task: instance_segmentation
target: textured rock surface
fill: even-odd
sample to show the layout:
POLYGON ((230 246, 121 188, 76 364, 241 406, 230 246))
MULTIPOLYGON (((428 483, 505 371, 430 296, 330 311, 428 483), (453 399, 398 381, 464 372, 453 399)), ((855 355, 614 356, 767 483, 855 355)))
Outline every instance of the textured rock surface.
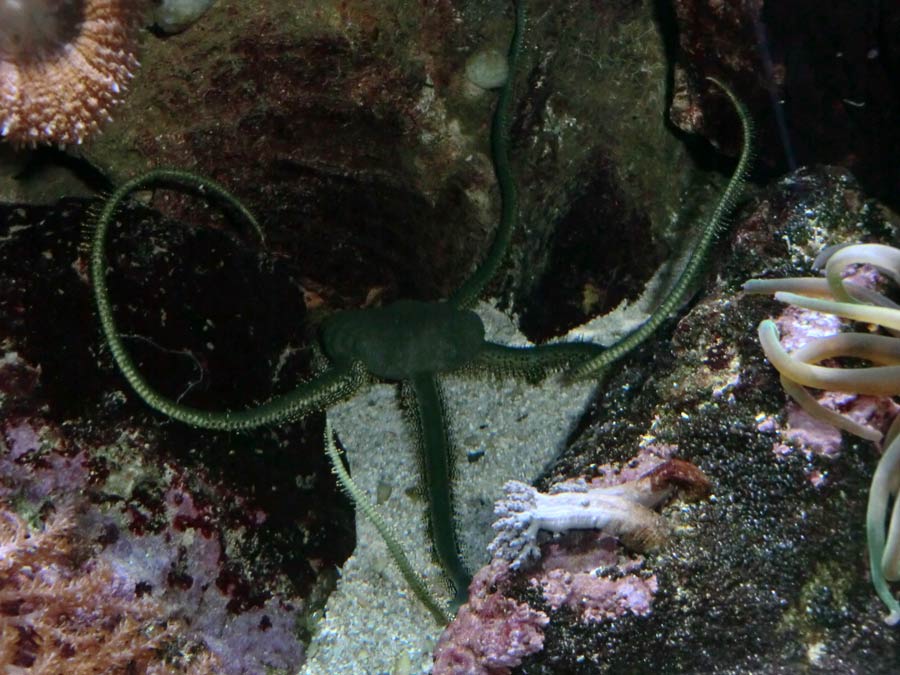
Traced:
MULTIPOLYGON (((516 672, 530 675, 555 673, 750 672, 892 673, 900 656, 900 635, 882 622, 884 612, 868 580, 864 525, 869 482, 879 449, 847 436, 839 458, 817 456, 801 447, 785 454, 785 439, 770 421, 786 418, 785 398, 776 374, 764 360, 754 332, 759 321, 781 310, 772 300, 740 296, 740 283, 752 276, 809 272, 811 261, 823 245, 845 241, 896 241, 900 222, 863 195, 850 176, 837 168, 794 173, 762 192, 744 211, 728 244, 730 254, 714 266, 720 280, 708 283, 702 299, 678 322, 674 334, 638 352, 612 374, 583 434, 541 484, 545 486, 592 470, 610 460, 625 460, 640 444, 657 443, 676 446, 678 455, 698 465, 713 481, 714 497, 691 507, 668 509, 676 536, 657 555, 647 555, 644 567, 659 583, 648 617, 627 616, 586 626, 563 613, 550 613, 543 652, 528 658, 516 672)), ((547 606, 531 597, 533 608, 547 612, 547 606)))

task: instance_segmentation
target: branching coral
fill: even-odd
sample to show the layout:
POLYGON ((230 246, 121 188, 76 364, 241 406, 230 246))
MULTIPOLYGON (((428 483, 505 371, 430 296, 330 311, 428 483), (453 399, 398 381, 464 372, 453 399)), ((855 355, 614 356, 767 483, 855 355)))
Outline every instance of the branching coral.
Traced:
MULTIPOLYGON (((842 276, 849 265, 870 264, 900 285, 900 250, 881 244, 860 244, 826 249, 815 262, 817 267, 825 266, 826 278, 801 278, 778 280, 749 280, 744 287, 745 293, 773 293, 777 300, 799 307, 882 327, 889 335, 855 332, 820 338, 790 353, 780 343, 776 324, 768 319, 759 325, 759 338, 766 356, 779 372, 784 389, 810 415, 865 439, 877 441, 883 437, 879 431, 862 425, 820 405, 804 387, 878 396, 900 396, 900 307, 880 293, 847 283, 842 276), (822 366, 822 362, 837 358, 860 359, 872 363, 867 367, 822 366)), ((890 610, 886 622, 893 625, 900 623, 900 605, 888 586, 888 581, 900 581, 900 510, 897 497, 900 490, 900 421, 898 417, 885 437, 886 447, 873 477, 867 512, 867 532, 871 577, 877 593, 890 610), (893 501, 893 513, 889 513, 893 501)))
POLYGON ((74 524, 68 513, 54 515, 42 531, 34 531, 17 515, 0 503, 0 663, 11 673, 50 675, 63 672, 73 675, 120 672, 141 673, 166 673, 187 672, 199 675, 218 671, 209 655, 201 655, 183 668, 163 661, 164 648, 175 644, 180 624, 161 620, 158 603, 148 595, 140 596, 107 564, 95 558, 78 565, 71 541, 74 524))

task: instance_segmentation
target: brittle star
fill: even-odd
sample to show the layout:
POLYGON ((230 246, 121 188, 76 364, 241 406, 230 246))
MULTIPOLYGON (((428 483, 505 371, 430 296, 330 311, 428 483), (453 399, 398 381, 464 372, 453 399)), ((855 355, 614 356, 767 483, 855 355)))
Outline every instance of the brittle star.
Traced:
POLYGON ((186 406, 159 393, 138 370, 117 330, 106 282, 107 264, 106 237, 119 205, 134 191, 167 185, 194 191, 230 206, 262 236, 262 230, 254 216, 219 183, 185 172, 161 169, 149 172, 122 185, 110 196, 99 214, 91 250, 91 273, 101 326, 115 362, 133 389, 150 407, 175 420, 206 429, 237 431, 295 420, 348 399, 363 387, 374 382, 399 383, 407 408, 411 411, 429 505, 429 513, 435 555, 456 591, 454 604, 462 603, 471 577, 461 558, 454 525, 451 480, 453 461, 438 376, 461 371, 526 377, 531 382, 562 371, 568 380, 593 378, 648 337, 684 301, 701 272, 709 250, 741 188, 750 159, 751 125, 749 114, 725 84, 712 80, 728 97, 741 119, 743 148, 734 173, 677 281, 648 320, 633 332, 607 348, 588 342, 562 342, 525 347, 513 347, 485 340, 483 322, 471 308, 499 268, 508 249, 517 219, 517 193, 509 162, 509 115, 513 77, 521 54, 525 24, 524 0, 516 3, 516 19, 508 53, 510 77, 500 91, 491 126, 491 153, 501 199, 501 217, 491 246, 483 262, 452 296, 443 302, 398 301, 385 307, 337 312, 322 323, 318 334, 326 366, 311 380, 256 407, 234 411, 213 412, 186 406))

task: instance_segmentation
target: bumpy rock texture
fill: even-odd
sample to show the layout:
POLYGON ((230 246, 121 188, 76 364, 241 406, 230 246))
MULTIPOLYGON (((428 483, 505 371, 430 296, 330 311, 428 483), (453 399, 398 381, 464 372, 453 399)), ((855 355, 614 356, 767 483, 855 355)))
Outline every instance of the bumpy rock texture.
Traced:
MULTIPOLYGON (((764 360, 754 332, 759 320, 782 311, 772 300, 740 296, 740 284, 751 276, 809 272, 813 256, 826 244, 848 241, 892 241, 897 237, 900 221, 862 194, 850 175, 836 168, 795 173, 772 185, 747 205, 726 245, 732 253, 713 267, 719 282, 707 285, 701 300, 679 320, 673 334, 644 349, 615 370, 583 434, 543 482, 549 485, 564 477, 588 473, 610 459, 626 459, 637 445, 660 443, 676 446, 678 455, 698 465, 713 481, 713 497, 690 508, 669 510, 676 536, 656 555, 648 555, 645 568, 655 574, 658 584, 648 617, 626 616, 591 627, 558 613, 545 630, 544 652, 527 659, 517 673, 708 672, 892 672, 900 655, 900 635, 881 621, 884 613, 868 579, 864 526, 868 487, 879 449, 846 436, 840 457, 824 457, 792 442, 793 451, 785 452, 785 439, 770 421, 786 418, 785 397, 775 372, 764 360)), ((533 608, 546 611, 546 604, 532 601, 533 608)))

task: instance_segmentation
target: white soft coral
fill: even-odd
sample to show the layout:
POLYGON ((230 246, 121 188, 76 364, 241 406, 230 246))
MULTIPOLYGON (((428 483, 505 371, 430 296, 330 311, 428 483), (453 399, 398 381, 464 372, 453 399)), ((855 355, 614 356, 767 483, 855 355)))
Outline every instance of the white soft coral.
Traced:
POLYGON ((669 532, 668 524, 653 509, 671 496, 679 487, 694 499, 709 492, 709 482, 703 473, 690 463, 677 459, 663 462, 637 479, 613 485, 591 485, 583 479, 556 484, 545 494, 519 481, 508 481, 504 487, 506 496, 495 504, 495 514, 500 517, 493 526, 498 534, 488 548, 493 557, 510 561, 510 567, 515 569, 540 556, 539 532, 561 533, 576 529, 598 529, 621 538, 626 546, 638 551, 652 550, 662 544, 669 532))

